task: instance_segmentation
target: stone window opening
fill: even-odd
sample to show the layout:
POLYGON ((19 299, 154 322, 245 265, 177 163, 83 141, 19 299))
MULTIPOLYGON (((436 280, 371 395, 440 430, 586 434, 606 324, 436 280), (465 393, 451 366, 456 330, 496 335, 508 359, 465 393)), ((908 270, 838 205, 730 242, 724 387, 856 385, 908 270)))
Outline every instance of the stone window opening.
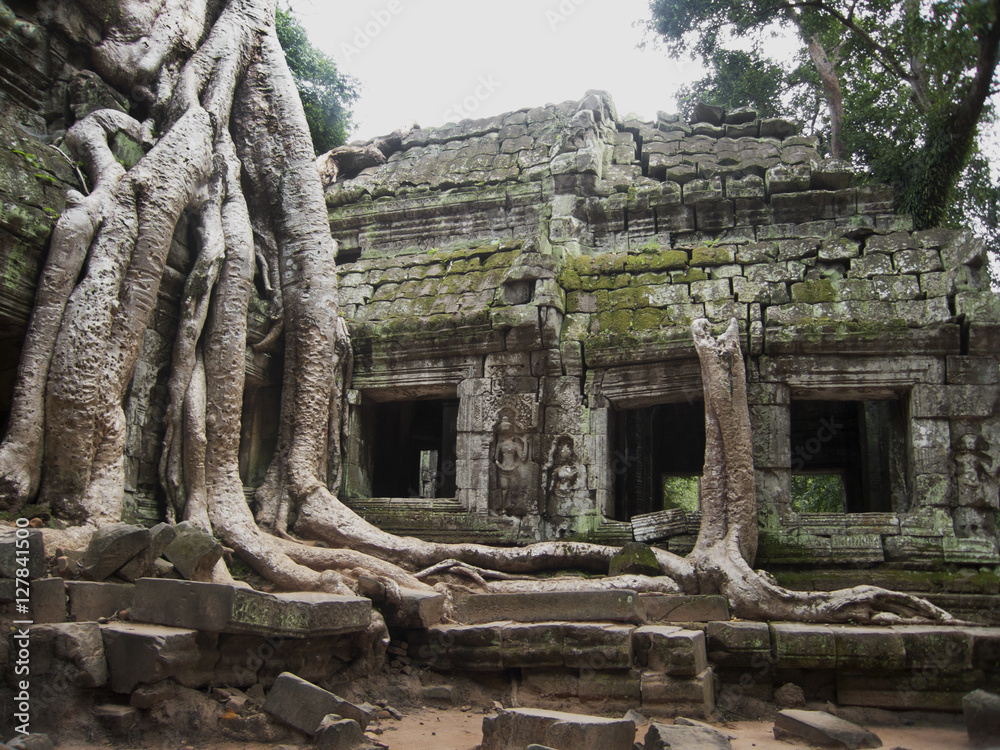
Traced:
POLYGON ((819 400, 793 399, 790 408, 791 507, 794 512, 822 512, 849 513, 905 511, 909 504, 907 457, 907 437, 905 400, 819 400))
POLYGON ((615 519, 628 522, 633 516, 675 508, 694 513, 699 510, 700 481, 703 470, 705 446, 704 405, 700 399, 659 404, 640 408, 615 410, 612 428, 611 472, 614 478, 615 519))
POLYGON ((370 453, 370 482, 372 497, 397 498, 454 498, 456 494, 456 458, 458 399, 427 399, 423 400, 373 403, 370 408, 372 432, 372 449, 370 453))

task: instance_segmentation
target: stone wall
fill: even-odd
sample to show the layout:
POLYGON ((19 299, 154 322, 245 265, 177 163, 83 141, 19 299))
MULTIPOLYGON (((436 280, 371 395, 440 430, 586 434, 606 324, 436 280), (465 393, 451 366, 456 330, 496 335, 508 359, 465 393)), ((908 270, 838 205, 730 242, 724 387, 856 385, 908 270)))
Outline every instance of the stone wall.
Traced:
POLYGON ((889 187, 857 184, 847 164, 820 157, 817 142, 781 120, 761 120, 749 109, 726 113, 702 107, 693 125, 662 113, 654 124, 620 120, 606 94, 590 91, 582 100, 406 134, 385 163, 326 186, 332 231, 340 244, 341 300, 356 346, 346 496, 356 507, 391 528, 443 539, 484 527, 508 529, 507 539, 566 537, 615 540, 638 536, 683 552, 693 543, 697 512, 622 500, 637 472, 656 483, 686 438, 674 435, 665 459, 622 436, 644 419, 654 428, 642 439, 663 442, 662 432, 698 429, 656 415, 666 406, 673 417, 700 411, 701 377, 689 330, 692 320, 706 316, 720 332, 735 317, 745 338, 762 538, 760 561, 774 565, 902 563, 906 566, 996 564, 998 335, 999 307, 989 285, 983 245, 968 233, 943 230, 913 232, 908 218, 894 214, 889 187), (457 399, 454 498, 374 498, 370 480, 385 433, 377 427, 380 404, 457 399), (841 474, 846 504, 835 512, 802 512, 793 495, 793 475, 841 474), (830 441, 843 453, 838 466, 821 465, 818 448, 830 441))

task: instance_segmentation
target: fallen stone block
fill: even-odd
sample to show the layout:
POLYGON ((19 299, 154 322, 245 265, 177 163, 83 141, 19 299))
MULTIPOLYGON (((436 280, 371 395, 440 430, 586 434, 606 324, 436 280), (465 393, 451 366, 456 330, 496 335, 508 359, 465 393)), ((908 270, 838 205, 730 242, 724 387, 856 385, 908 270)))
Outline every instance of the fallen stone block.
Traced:
POLYGON ((97 529, 92 536, 83 559, 83 576, 93 581, 102 581, 124 566, 150 544, 151 538, 150 531, 144 527, 125 524, 112 524, 97 529))
POLYGON ((365 739, 360 725, 352 719, 345 719, 335 715, 328 715, 323 720, 316 735, 315 750, 355 750, 365 739))
POLYGON ((136 588, 131 584, 85 581, 68 581, 66 585, 69 603, 69 615, 72 620, 79 622, 92 621, 112 617, 118 612, 132 607, 136 588))
POLYGON ((632 750, 635 736, 635 725, 627 719, 612 719, 536 709, 503 709, 495 716, 488 716, 483 719, 483 741, 480 750, 520 750, 530 744, 538 744, 558 750, 632 750))
POLYGON ((45 565, 44 542, 42 533, 36 529, 15 529, 8 527, 0 527, 0 578, 15 579, 18 571, 26 568, 28 572, 27 579, 32 580, 45 576, 45 565))
POLYGON ((812 711, 793 709, 784 709, 778 713, 773 730, 776 739, 800 739, 822 747, 845 748, 852 750, 881 747, 882 743, 878 736, 865 728, 821 711, 812 711))
POLYGON ((124 566, 118 570, 118 575, 125 580, 133 583, 140 578, 153 575, 156 561, 163 555, 167 547, 175 540, 177 533, 173 524, 161 523, 150 529, 151 540, 149 545, 124 566))
POLYGON ((122 738, 130 738, 138 727, 140 715, 138 709, 132 706, 127 706, 108 704, 95 706, 93 710, 94 717, 114 736, 122 738))
POLYGON ((221 558, 224 551, 221 545, 209 532, 190 522, 186 521, 174 526, 176 536, 169 544, 163 553, 183 577, 189 580, 200 580, 206 578, 221 558))
POLYGON ((731 750, 732 746, 726 736, 710 727, 699 726, 668 725, 657 723, 652 723, 647 731, 644 741, 644 750, 731 750))
POLYGON ((51 682, 56 682, 52 678, 58 673, 70 683, 82 688, 102 687, 107 684, 108 676, 102 633, 97 623, 63 623, 36 625, 31 628, 32 668, 35 673, 48 675, 51 682))
POLYGON ((442 706, 451 706, 455 704, 455 688, 450 685, 433 685, 422 687, 420 696, 422 702, 442 706))
POLYGON ((962 707, 968 735, 973 742, 980 743, 996 742, 1000 741, 1000 695, 981 690, 975 690, 963 696, 962 707))
POLYGON ((363 631, 368 627, 371 617, 371 601, 365 598, 313 592, 271 594, 233 585, 166 579, 145 578, 137 582, 135 600, 131 613, 131 620, 219 633, 237 633, 302 637, 363 631))
POLYGON ((115 693, 131 693, 138 685, 154 683, 170 677, 186 687, 200 687, 210 683, 214 675, 214 666, 219 657, 213 643, 201 643, 198 631, 145 624, 127 623, 112 623, 101 627, 109 675, 108 687, 115 693))
POLYGON ((62 578, 42 578, 31 582, 30 597, 30 602, 32 618, 36 624, 65 622, 67 618, 67 596, 65 583, 62 578))
POLYGON ((371 715, 362 708, 292 674, 287 672, 281 674, 275 681, 263 705, 263 710, 286 724, 311 736, 317 736, 325 718, 331 714, 355 721, 363 731, 371 720, 371 715))

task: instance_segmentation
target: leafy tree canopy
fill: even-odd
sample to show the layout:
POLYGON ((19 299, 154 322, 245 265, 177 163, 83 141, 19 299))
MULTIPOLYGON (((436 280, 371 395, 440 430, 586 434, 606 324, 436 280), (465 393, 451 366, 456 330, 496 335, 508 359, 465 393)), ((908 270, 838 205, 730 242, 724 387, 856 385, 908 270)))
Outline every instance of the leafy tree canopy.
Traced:
POLYGON ((651 0, 650 28, 672 54, 695 52, 709 64, 711 74, 682 92, 681 105, 690 107, 696 97, 724 106, 754 105, 764 115, 779 113, 800 120, 822 136, 831 155, 851 160, 874 180, 895 185, 901 210, 912 215, 918 228, 954 223, 972 224, 1000 245, 995 205, 1000 192, 979 149, 980 135, 997 126, 990 98, 998 89, 997 69, 1000 56, 1000 0, 739 0, 651 0), (792 29, 802 45, 794 63, 782 64, 768 55, 772 33, 792 29))
POLYGON ((320 154, 345 143, 352 124, 350 106, 358 98, 357 83, 353 77, 339 72, 334 61, 311 44, 304 28, 291 12, 278 7, 276 13, 276 30, 279 42, 285 54, 287 63, 295 81, 306 116, 316 153, 320 154))

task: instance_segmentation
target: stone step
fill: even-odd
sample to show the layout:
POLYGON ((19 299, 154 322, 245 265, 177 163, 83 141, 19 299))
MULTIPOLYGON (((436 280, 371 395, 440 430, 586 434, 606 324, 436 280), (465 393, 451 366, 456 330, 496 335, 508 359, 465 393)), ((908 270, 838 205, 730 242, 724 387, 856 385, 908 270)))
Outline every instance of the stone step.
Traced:
POLYGON ((407 633, 408 656, 418 664, 440 671, 452 670, 497 671, 514 668, 555 668, 611 670, 647 669, 675 677, 694 677, 708 667, 705 634, 700 630, 689 630, 675 626, 639 626, 610 622, 548 622, 530 623, 501 621, 487 623, 456 625, 438 625, 422 630, 414 630, 407 633))
POLYGON ((311 592, 271 594, 240 586, 168 579, 143 578, 135 584, 135 595, 131 615, 133 621, 209 632, 266 635, 299 638, 365 631, 371 622, 371 602, 368 598, 311 592))
POLYGON ((557 591, 473 594, 459 602, 456 615, 459 622, 471 624, 504 620, 523 622, 566 621, 609 621, 639 623, 705 622, 729 619, 728 603, 723 596, 704 595, 694 596, 675 594, 639 594, 632 590, 575 591, 557 591))

